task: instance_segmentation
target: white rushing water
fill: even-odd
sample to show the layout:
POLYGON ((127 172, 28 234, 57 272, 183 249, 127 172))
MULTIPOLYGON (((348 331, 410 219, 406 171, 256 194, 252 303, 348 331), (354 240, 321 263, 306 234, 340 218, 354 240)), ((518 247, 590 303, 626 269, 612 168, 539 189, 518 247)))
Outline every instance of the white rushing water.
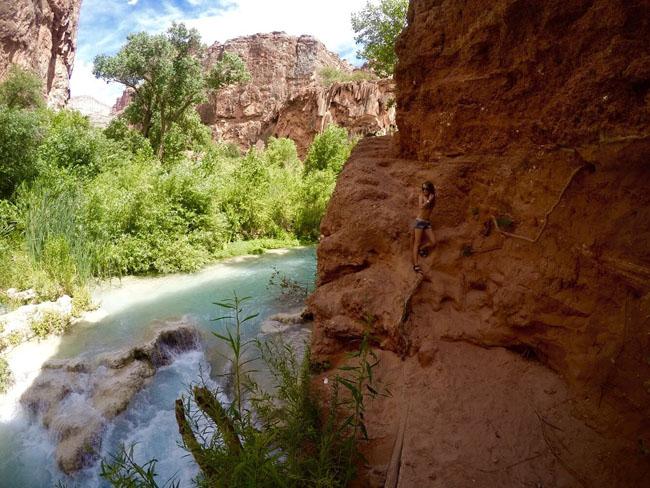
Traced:
MULTIPOLYGON (((9 394, 0 397, 0 488, 42 488, 54 486, 59 479, 69 487, 107 487, 99 477, 99 464, 95 463, 70 477, 65 476, 57 467, 55 460, 54 425, 48 430, 21 405, 20 398, 39 375, 41 364, 52 358, 94 357, 99 354, 136 344, 148 336, 158 321, 183 319, 199 326, 203 339, 203 349, 179 354, 172 363, 159 369, 149 384, 134 396, 126 410, 107 425, 102 437, 101 457, 109 458, 121 445, 134 446, 135 461, 142 463, 154 458, 158 460, 156 468, 161 484, 173 477, 181 482, 181 487, 193 486, 191 482, 198 472, 193 460, 179 445, 180 440, 174 414, 174 401, 187 391, 190 385, 197 382, 200 370, 208 382, 213 382, 211 371, 220 372, 223 367, 215 352, 221 348, 210 332, 223 326, 211 320, 221 313, 212 302, 231 297, 234 290, 240 296, 255 297, 248 303, 248 310, 261 313, 258 322, 251 324, 247 334, 258 334, 260 319, 291 306, 278 299, 278 291, 267 285, 275 268, 288 277, 310 286, 314 283, 315 255, 313 247, 255 257, 231 260, 211 267, 197 273, 144 279, 132 278, 103 287, 96 292, 103 308, 75 326, 75 330, 66 336, 21 346, 10 353, 9 359, 16 381, 9 394)), ((75 409, 83 409, 84 415, 88 416, 87 399, 73 392, 64 399, 66 415, 75 416, 75 409)))

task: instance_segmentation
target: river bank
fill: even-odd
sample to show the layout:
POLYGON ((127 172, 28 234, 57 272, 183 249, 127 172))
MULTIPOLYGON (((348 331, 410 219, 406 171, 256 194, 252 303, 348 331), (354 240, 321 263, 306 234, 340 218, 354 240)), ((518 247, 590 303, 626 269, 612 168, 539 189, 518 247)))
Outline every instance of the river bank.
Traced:
MULTIPOLYGON (((157 370, 148 384, 132 398, 127 410, 105 425, 100 457, 110 454, 122 443, 145 437, 135 453, 144 460, 154 457, 161 459, 171 458, 183 462, 185 451, 176 451, 176 441, 156 442, 143 435, 144 429, 153 428, 153 418, 165 418, 171 422, 162 429, 174 440, 176 432, 172 408, 173 400, 183 393, 190 382, 196 381, 201 371, 212 381, 221 372, 220 349, 211 333, 221 326, 212 320, 221 314, 213 302, 229 297, 235 291, 241 296, 253 296, 249 307, 251 312, 259 312, 260 316, 246 332, 247 337, 277 332, 278 323, 271 327, 262 325, 262 318, 296 308, 296 304, 282 298, 281 291, 269 284, 276 272, 307 286, 312 286, 315 267, 315 248, 274 249, 260 256, 242 256, 222 261, 193 274, 182 274, 157 277, 130 277, 103 283, 93 289, 93 297, 101 307, 97 310, 83 315, 74 325, 74 332, 36 342, 25 343, 11 351, 8 360, 16 371, 16 382, 7 395, 0 396, 0 477, 15 481, 16 486, 43 486, 65 477, 54 461, 53 440, 61 434, 42 428, 40 413, 30 415, 21 401, 26 390, 41 379, 43 364, 77 359, 85 364, 95 358, 145 341, 167 321, 182 321, 197 327, 201 345, 200 349, 180 354, 172 363, 157 370), (49 446, 47 452, 40 450, 41 461, 29 461, 41 463, 48 474, 37 481, 27 467, 26 456, 35 455, 28 438, 38 438, 39 444, 49 446)), ((68 481, 86 486, 102 486, 98 479, 96 462, 70 477, 68 481)), ((302 341, 306 334, 298 329, 289 333, 302 341)), ((71 392, 85 401, 90 397, 81 390, 71 392)), ((179 467, 172 462, 170 475, 179 467)))

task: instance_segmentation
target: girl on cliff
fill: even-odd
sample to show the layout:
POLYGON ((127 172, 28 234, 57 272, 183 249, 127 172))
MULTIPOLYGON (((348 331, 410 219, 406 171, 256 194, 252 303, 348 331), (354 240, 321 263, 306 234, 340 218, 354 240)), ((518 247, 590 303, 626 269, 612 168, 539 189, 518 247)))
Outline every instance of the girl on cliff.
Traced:
POLYGON ((418 264, 418 255, 425 256, 427 253, 425 248, 419 248, 422 241, 423 233, 428 238, 432 246, 436 244, 435 236, 432 230, 430 219, 433 207, 435 206, 436 193, 434 185, 430 181, 426 181, 422 184, 419 198, 418 213, 415 221, 414 230, 414 240, 412 256, 413 268, 416 273, 422 273, 421 267, 418 264))

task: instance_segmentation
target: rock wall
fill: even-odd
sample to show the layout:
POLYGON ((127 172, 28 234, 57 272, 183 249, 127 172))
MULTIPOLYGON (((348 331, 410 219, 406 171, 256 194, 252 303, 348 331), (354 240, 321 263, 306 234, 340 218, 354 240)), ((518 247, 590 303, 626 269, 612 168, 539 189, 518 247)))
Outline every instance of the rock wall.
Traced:
POLYGON ((57 108, 64 106, 70 96, 69 81, 72 70, 76 48, 76 36, 81 0, 7 0, 0 3, 0 80, 4 77, 9 67, 14 63, 33 70, 43 79, 45 94, 49 106, 57 108))
POLYGON ((245 62, 251 75, 251 81, 246 85, 226 88, 215 93, 206 104, 198 108, 204 123, 211 126, 215 139, 238 143, 244 150, 271 136, 289 137, 296 140, 302 155, 313 138, 329 121, 350 128, 353 133, 361 135, 389 132, 394 124, 393 93, 392 83, 388 81, 335 84, 327 89, 318 82, 317 75, 321 68, 329 66, 345 72, 353 71, 351 66, 326 49, 324 45, 311 36, 295 37, 276 32, 236 38, 221 44, 217 43, 210 48, 207 66, 216 61, 225 51, 237 53, 245 62))
POLYGON ((376 377, 392 385, 393 397, 374 402, 367 415, 371 439, 365 450, 369 463, 361 477, 366 485, 413 486, 644 486, 650 467, 650 196, 649 44, 648 2, 622 0, 541 2, 503 0, 491 3, 457 0, 412 0, 408 25, 398 43, 399 64, 396 73, 399 134, 394 139, 378 138, 361 142, 344 168, 321 227, 322 238, 318 251, 318 288, 309 301, 315 321, 313 357, 338 363, 344 350, 354 348, 365 327, 371 329, 382 360, 376 377), (425 273, 420 277, 411 270, 412 226, 420 183, 431 179, 439 190, 432 221, 437 245, 420 261, 425 273))

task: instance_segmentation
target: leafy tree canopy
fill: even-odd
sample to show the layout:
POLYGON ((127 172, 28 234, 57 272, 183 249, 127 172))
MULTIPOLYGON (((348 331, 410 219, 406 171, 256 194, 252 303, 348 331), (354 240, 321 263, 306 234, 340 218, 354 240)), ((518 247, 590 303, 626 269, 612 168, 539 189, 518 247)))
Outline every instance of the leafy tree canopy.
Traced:
MULTIPOLYGON (((168 133, 175 127, 192 120, 191 113, 196 105, 204 101, 208 90, 215 90, 228 85, 247 81, 250 77, 242 60, 234 54, 226 53, 209 70, 205 70, 202 64, 206 56, 206 46, 202 43, 197 29, 188 29, 182 24, 174 24, 166 33, 154 35, 143 32, 129 35, 126 43, 115 56, 100 55, 95 58, 93 73, 99 78, 124 84, 133 90, 133 100, 125 113, 128 121, 139 128, 143 136, 149 139, 154 150, 163 159, 168 133)), ((172 136, 173 144, 179 139, 172 136)))
POLYGON ((366 60, 373 71, 380 77, 387 77, 392 75, 397 61, 395 50, 395 44, 397 37, 405 26, 409 0, 379 0, 378 4, 369 1, 361 11, 352 14, 352 26, 356 35, 355 39, 363 48, 357 54, 362 58, 366 60))

